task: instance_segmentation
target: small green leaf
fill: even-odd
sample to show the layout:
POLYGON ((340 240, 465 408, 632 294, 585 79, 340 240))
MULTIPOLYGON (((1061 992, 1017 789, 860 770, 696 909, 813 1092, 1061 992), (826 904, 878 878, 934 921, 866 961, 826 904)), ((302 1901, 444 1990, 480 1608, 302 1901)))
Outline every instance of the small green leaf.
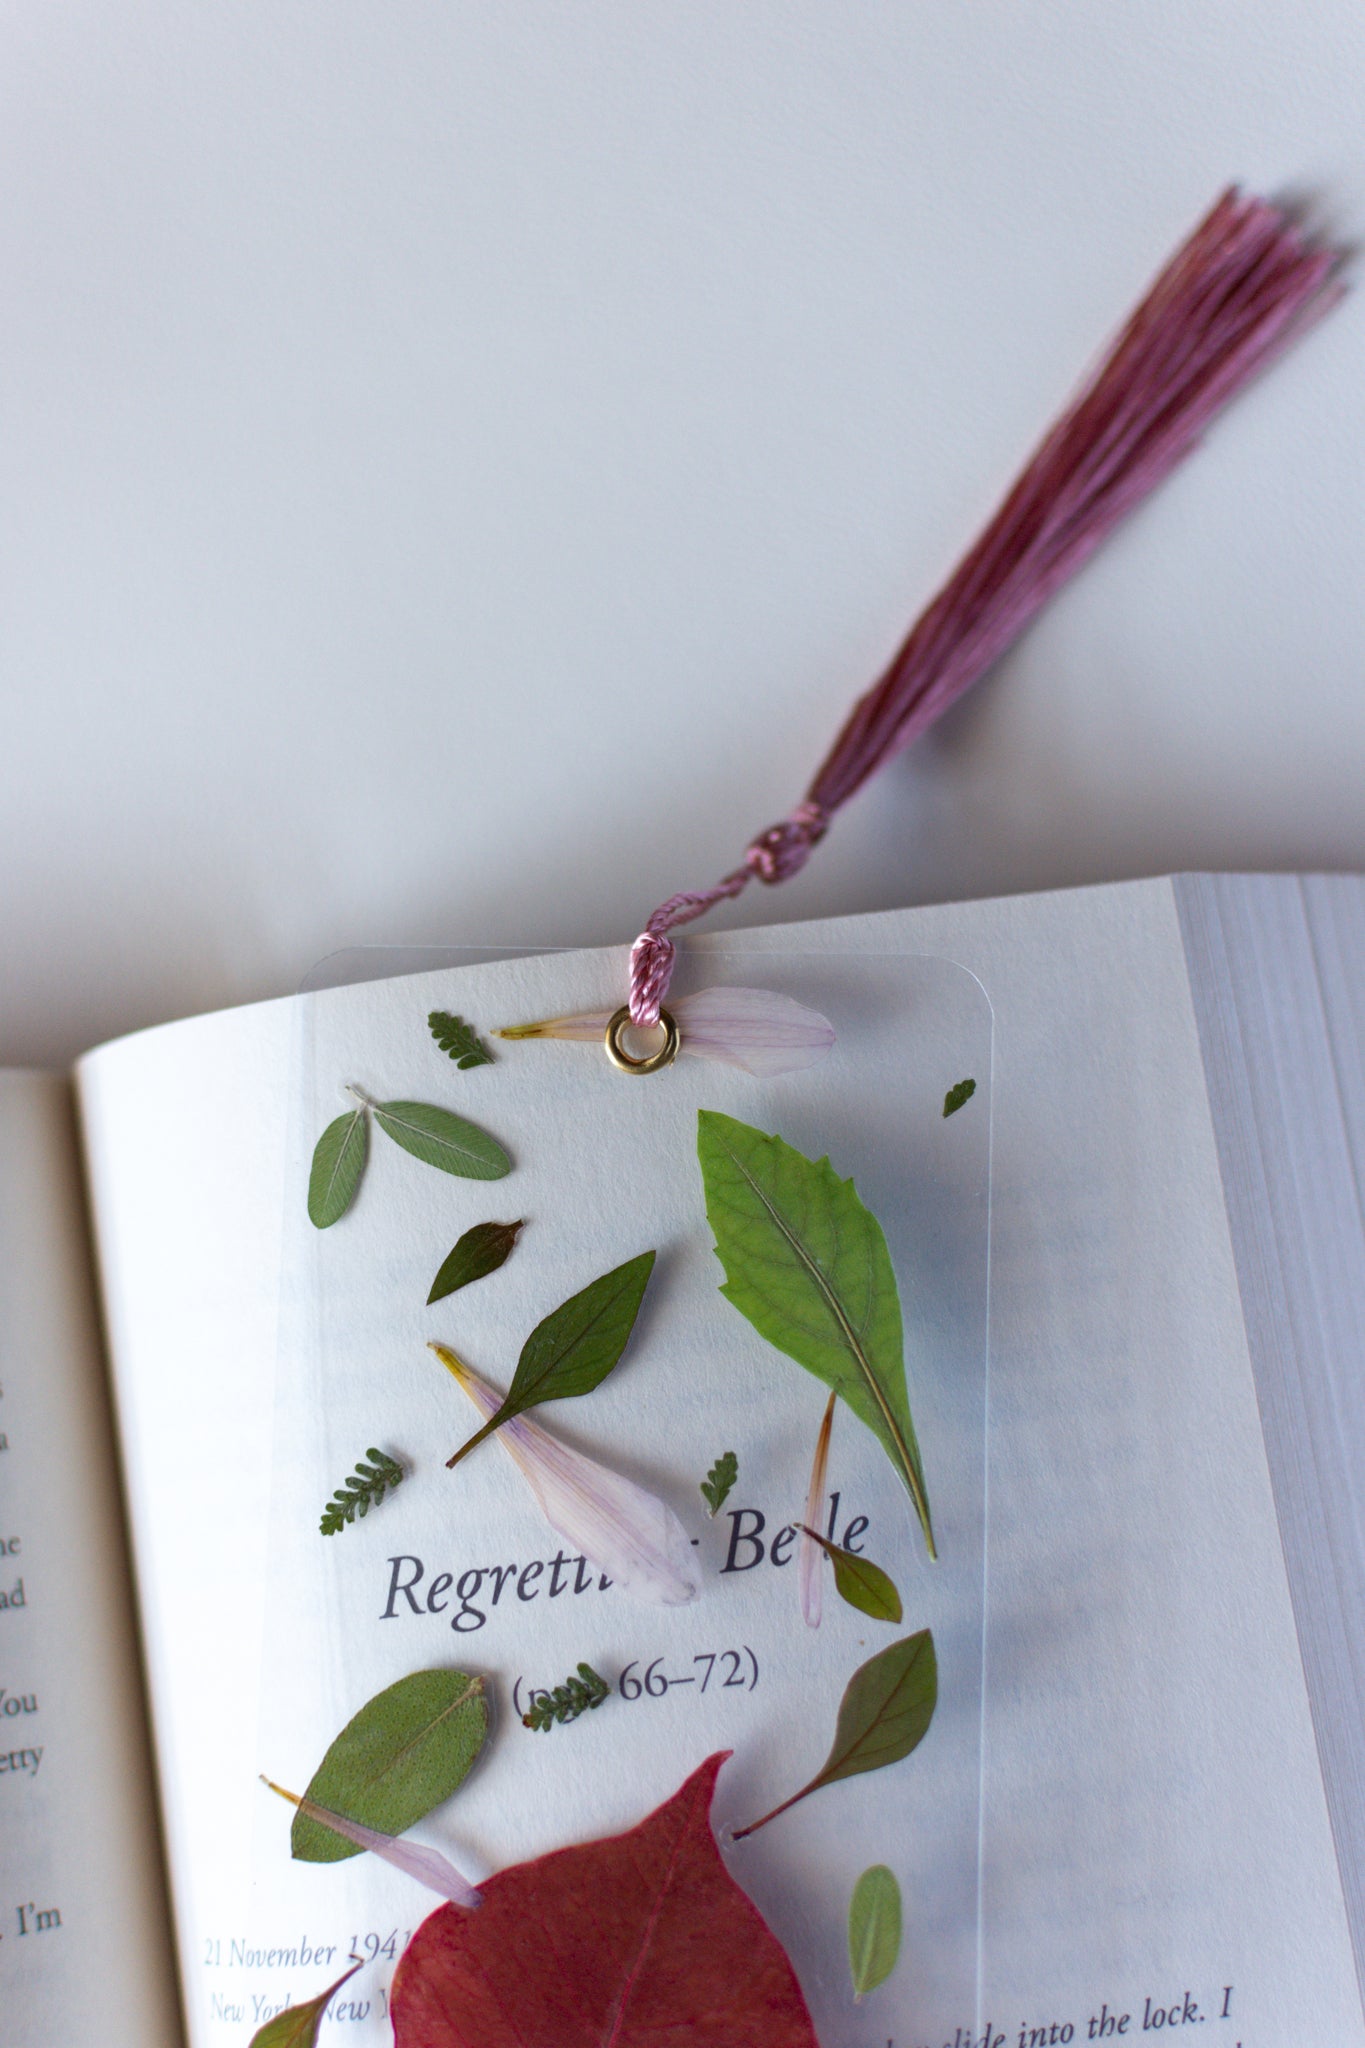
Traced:
POLYGON ((419 1160, 459 1177, 484 1180, 499 1179, 510 1171, 511 1160, 496 1139, 471 1122, 437 1106, 402 1100, 373 1105, 375 1118, 387 1135, 419 1160))
POLYGON ((725 1451, 713 1465, 699 1488, 708 1505, 710 1514, 713 1519, 737 1481, 738 1468, 737 1455, 732 1451, 725 1451))
POLYGON ((366 1516, 371 1506, 380 1504, 387 1493, 396 1488, 405 1477, 403 1468, 383 1451, 371 1446, 366 1455, 371 1463, 358 1462, 354 1472, 333 1495, 322 1513, 319 1533, 330 1535, 366 1516))
POLYGON ((974 1079, 968 1078, 960 1081, 946 1092, 942 1114, 944 1118, 949 1117, 959 1109, 973 1096, 977 1085, 974 1079))
POLYGON ((734 1840, 747 1836, 818 1789, 843 1778, 882 1768, 910 1754, 921 1742, 932 1720, 937 1696, 936 1660, 931 1631, 924 1629, 893 1644, 859 1667, 849 1682, 840 1705, 833 1745, 824 1766, 806 1786, 754 1823, 735 1832, 734 1840))
POLYGON ((455 1061, 461 1070, 492 1063, 492 1056, 477 1036, 473 1028, 456 1015, 435 1009, 428 1015, 428 1026, 439 1048, 455 1061))
POLYGON ((249 2048, 315 2048, 320 2024, 327 2007, 338 1992, 364 1964, 357 1962, 325 1992, 301 2006, 287 2008, 265 2023, 252 2037, 249 2048))
POLYGON ((522 1716, 523 1726, 537 1732, 548 1732, 553 1725, 571 1722, 587 1711, 596 1709, 609 1695, 611 1687, 590 1665, 580 1662, 576 1676, 571 1675, 563 1685, 533 1694, 530 1710, 522 1716))
POLYGON ((851 1180, 839 1180, 827 1158, 813 1162, 782 1140, 721 1113, 700 1111, 698 1145, 708 1217, 727 1278, 720 1291, 766 1339, 830 1386, 877 1436, 916 1506, 930 1556, 936 1556, 926 1487, 906 1389, 901 1308, 895 1276, 880 1223, 862 1203, 851 1180))
POLYGON ((361 1179, 368 1153, 368 1121, 366 1108, 359 1106, 343 1114, 328 1125, 316 1145, 311 1166, 308 1193, 308 1214, 314 1225, 320 1229, 328 1227, 339 1219, 351 1204, 361 1179))
POLYGON ((633 1328, 657 1253, 651 1250, 606 1273, 559 1306, 534 1329, 522 1349, 512 1384, 500 1408, 446 1463, 451 1467, 461 1461, 477 1444, 517 1414, 548 1400, 581 1396, 594 1389, 616 1365, 633 1328))
MULTIPOLYGON (((400 1836, 454 1793, 467 1775, 485 1738, 488 1717, 483 1678, 453 1668, 418 1671, 390 1686, 365 1704, 330 1745, 304 1796, 312 1802, 388 1835, 400 1836)), ((299 1860, 330 1863, 362 1853, 360 1849, 302 1811, 296 1813, 291 1833, 292 1855, 299 1860)))
POLYGON ((869 1559, 831 1543, 808 1525, 801 1524, 802 1529, 830 1558, 834 1568, 836 1591, 847 1604, 875 1619, 899 1623, 903 1616, 901 1599, 897 1588, 887 1573, 869 1559))
POLYGON ((429 1305, 500 1268, 510 1256, 525 1221, 521 1219, 514 1223, 504 1224, 490 1221, 473 1226, 461 1236, 438 1270, 427 1299, 429 1305))
POLYGON ((850 1901, 848 1935, 850 1967, 855 1998, 859 2000, 889 1977, 898 1960, 902 1933, 902 1912, 900 1888, 892 1871, 885 1865, 872 1865, 858 1879, 850 1901))

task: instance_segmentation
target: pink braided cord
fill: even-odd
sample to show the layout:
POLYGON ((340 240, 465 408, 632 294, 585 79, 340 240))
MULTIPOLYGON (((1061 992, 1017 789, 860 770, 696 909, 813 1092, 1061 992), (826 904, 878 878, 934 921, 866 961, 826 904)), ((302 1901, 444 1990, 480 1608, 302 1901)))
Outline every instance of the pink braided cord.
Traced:
POLYGON ((632 949, 629 1008, 636 1025, 655 1024, 672 975, 676 949, 667 934, 742 891, 753 874, 774 885, 798 871, 838 810, 880 766, 927 728, 1015 641, 1054 592, 1081 566, 1109 533, 1195 445, 1203 429, 1228 400, 1341 295, 1332 281, 1338 255, 1306 241, 1280 209, 1231 189, 1222 197, 1167 264, 1073 404, 1048 433, 977 542, 911 630, 881 677, 856 704, 799 807, 749 843, 743 864, 710 890, 672 896, 653 912, 632 949))

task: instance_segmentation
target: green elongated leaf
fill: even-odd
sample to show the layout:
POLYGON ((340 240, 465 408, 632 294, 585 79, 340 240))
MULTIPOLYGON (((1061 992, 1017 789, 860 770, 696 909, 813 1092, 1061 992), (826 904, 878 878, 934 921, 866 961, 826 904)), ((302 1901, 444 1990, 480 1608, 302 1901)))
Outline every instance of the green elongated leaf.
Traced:
POLYGON ((359 1106, 344 1113, 327 1126, 315 1147, 310 1173, 307 1202, 309 1219, 320 1229, 333 1225, 348 1209, 358 1188, 368 1154, 368 1117, 364 1106, 359 1106))
POLYGON ((754 1823, 735 1831, 734 1840, 747 1836, 818 1789, 837 1780, 885 1767, 911 1753, 921 1742, 932 1720, 937 1698, 937 1666, 931 1631, 925 1628, 882 1651, 855 1670, 841 1701, 833 1744, 823 1767, 806 1786, 754 1823))
POLYGON ((356 1963, 324 1993, 300 2006, 287 2008, 268 2021, 253 2034, 249 2048, 315 2048, 320 2024, 327 2007, 338 1992, 364 1964, 356 1963))
POLYGON ((713 1519, 737 1482, 738 1470, 737 1455, 732 1451, 725 1451, 714 1463, 699 1488, 708 1506, 710 1514, 713 1519))
POLYGON ((511 1385, 501 1407, 446 1463, 452 1467, 462 1460, 474 1447, 512 1417, 547 1400, 581 1396, 594 1389, 617 1364, 633 1327, 657 1255, 652 1249, 606 1273, 559 1306, 536 1326, 524 1344, 511 1385))
POLYGON ((428 1164, 459 1177, 483 1180, 502 1178, 511 1170, 511 1159, 498 1141, 478 1126, 438 1106, 402 1100, 374 1104, 374 1116, 384 1132, 409 1153, 428 1164))
POLYGON ((807 1525, 801 1524, 804 1531, 830 1558, 834 1568, 836 1591, 847 1604, 876 1619, 899 1623, 903 1616, 901 1599, 897 1588, 889 1575, 869 1559, 833 1544, 807 1525))
POLYGON ((429 1305, 500 1268, 510 1255, 524 1226, 524 1218, 506 1225, 491 1221, 475 1225, 461 1236, 438 1270, 427 1299, 429 1305))
POLYGON ((894 1969, 899 1956, 902 1933, 902 1909, 900 1888, 893 1872, 885 1865, 874 1865, 865 1870, 857 1880, 850 1903, 848 1930, 849 1959, 854 1993, 857 2000, 884 1982, 894 1969))
POLYGON ((944 1118, 951 1116, 967 1102, 975 1092, 976 1084, 975 1079, 967 1078, 957 1083, 946 1092, 942 1113, 944 1118))
MULTIPOLYGON (((310 1801, 385 1834, 399 1836, 452 1795, 468 1773, 486 1736, 488 1717, 482 1677, 446 1668, 417 1671, 379 1693, 362 1707, 330 1745, 304 1796, 310 1801)), ((359 1848, 300 1810, 291 1827, 291 1850, 295 1859, 329 1863, 362 1853, 359 1848)))
POLYGON ((936 1556, 927 1492, 906 1389, 900 1299, 882 1228, 858 1197, 852 1181, 839 1180, 827 1160, 811 1161, 781 1139, 718 1112, 699 1111, 698 1147, 709 1219, 727 1279, 720 1290, 765 1338, 832 1388, 877 1436, 915 1504, 930 1556, 936 1556))
POLYGON ((461 1070, 492 1063, 492 1056, 476 1034, 473 1028, 457 1015, 434 1009, 428 1016, 428 1026, 439 1048, 455 1061, 461 1070))

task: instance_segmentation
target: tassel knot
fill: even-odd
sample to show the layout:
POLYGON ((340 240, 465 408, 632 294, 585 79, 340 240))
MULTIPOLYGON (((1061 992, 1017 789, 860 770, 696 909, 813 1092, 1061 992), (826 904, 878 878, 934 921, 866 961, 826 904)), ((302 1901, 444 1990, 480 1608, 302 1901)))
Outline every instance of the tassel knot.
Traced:
POLYGON ((828 828, 829 818, 823 807, 816 803, 803 802, 785 819, 756 836, 746 850, 745 859, 748 869, 766 884, 780 883, 798 872, 828 828))

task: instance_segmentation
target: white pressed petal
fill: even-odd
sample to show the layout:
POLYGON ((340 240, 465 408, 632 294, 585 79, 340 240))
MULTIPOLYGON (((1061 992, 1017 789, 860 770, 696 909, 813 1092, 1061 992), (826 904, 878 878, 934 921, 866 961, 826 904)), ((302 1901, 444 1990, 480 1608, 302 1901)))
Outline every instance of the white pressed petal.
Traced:
MULTIPOLYGON (((620 1474, 562 1443, 540 1424, 520 1415, 501 1425, 495 1436, 521 1471, 553 1529, 626 1593, 655 1604, 680 1605, 699 1597, 701 1577, 693 1547, 681 1522, 664 1502, 620 1474)), ((457 1373, 442 1348, 439 1354, 486 1420, 502 1405, 494 1390, 461 1362, 457 1373)))
MULTIPOLYGON (((739 987, 715 987, 679 999, 669 1006, 680 1031, 680 1053, 737 1066, 761 1079, 813 1066, 826 1056, 836 1040, 834 1028, 823 1015, 778 992, 739 987)), ((600 1045, 613 1011, 605 1009, 556 1018, 535 1025, 508 1027, 495 1035, 515 1038, 555 1038, 600 1045)))

